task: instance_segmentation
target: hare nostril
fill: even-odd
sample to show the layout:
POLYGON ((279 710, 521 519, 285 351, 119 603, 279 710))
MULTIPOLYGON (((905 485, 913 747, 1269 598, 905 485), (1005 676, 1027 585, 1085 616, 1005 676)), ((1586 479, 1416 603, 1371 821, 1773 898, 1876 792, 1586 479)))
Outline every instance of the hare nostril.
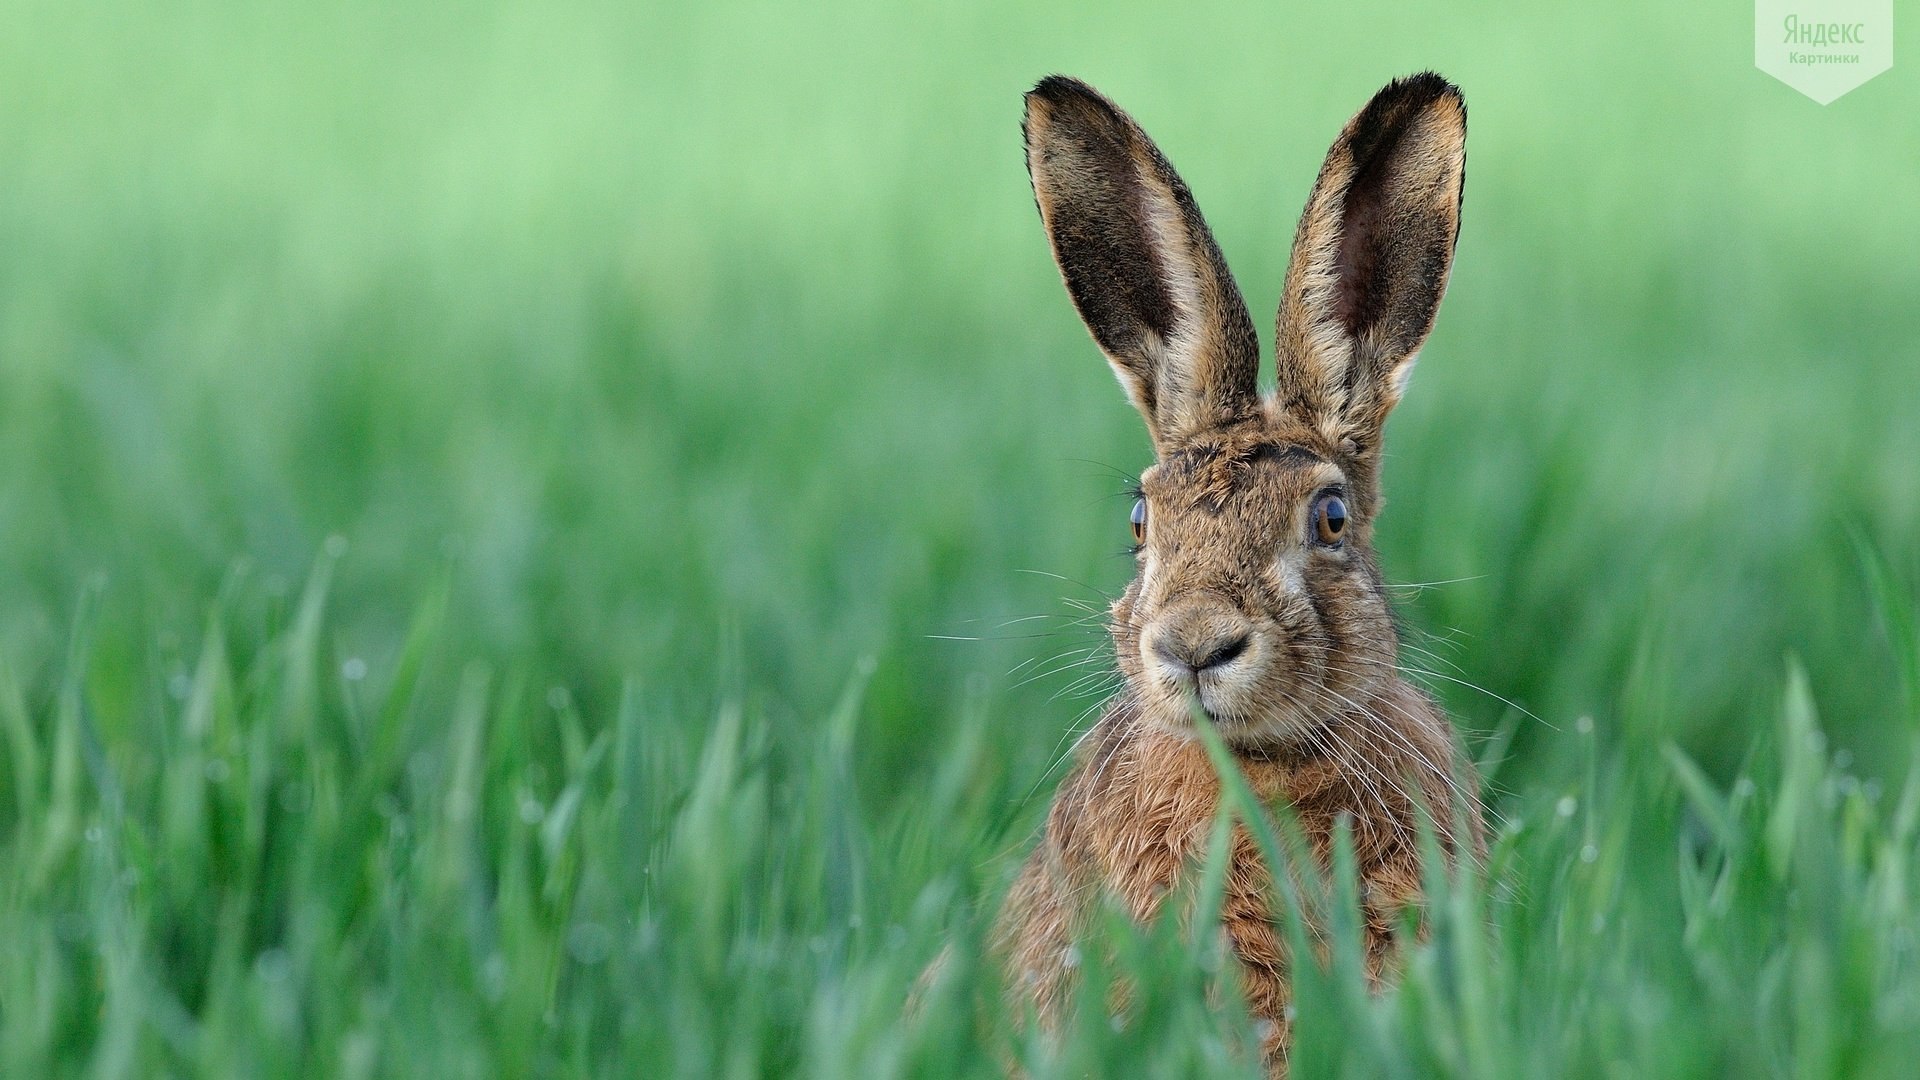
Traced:
POLYGON ((1163 638, 1152 646, 1154 653, 1171 667, 1184 674, 1190 674, 1195 670, 1184 650, 1163 638))
POLYGON ((1203 671, 1229 664, 1245 652, 1249 643, 1249 637, 1244 634, 1232 640, 1196 647, 1163 639, 1154 644, 1154 652, 1181 675, 1191 677, 1203 671))
POLYGON ((1249 638, 1244 634, 1237 638, 1218 645, 1207 655, 1194 664, 1196 671, 1228 664, 1245 652, 1248 646, 1249 638))

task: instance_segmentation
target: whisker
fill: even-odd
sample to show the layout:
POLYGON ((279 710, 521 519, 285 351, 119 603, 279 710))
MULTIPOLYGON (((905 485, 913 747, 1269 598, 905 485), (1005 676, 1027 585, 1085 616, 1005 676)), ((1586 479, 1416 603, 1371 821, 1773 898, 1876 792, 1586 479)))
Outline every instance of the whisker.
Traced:
POLYGON ((1405 583, 1393 582, 1386 583, 1386 588, 1395 589, 1422 590, 1439 586, 1483 580, 1491 575, 1481 574, 1464 577, 1427 582, 1409 582, 1405 583))
MULTIPOLYGON (((1358 717, 1379 724, 1378 728, 1342 729, 1362 734, 1376 752, 1388 749, 1375 739, 1376 735, 1397 744, 1423 766, 1430 774, 1439 778, 1454 803, 1472 805, 1477 801, 1470 798, 1450 770, 1440 768, 1411 742, 1404 732, 1376 710, 1360 704, 1328 687, 1317 687, 1316 690, 1331 694, 1348 704, 1358 717)), ((1436 827, 1441 829, 1457 851, 1461 849, 1453 832, 1453 824, 1450 820, 1452 807, 1446 808, 1448 812, 1443 820, 1442 808, 1428 806, 1436 827)), ((1389 781, 1397 794, 1411 803, 1416 797, 1400 784, 1389 781)), ((1412 721, 1398 705, 1382 699, 1379 704, 1389 707, 1405 721, 1412 721)), ((1341 671, 1351 676, 1358 676, 1354 671, 1341 671)))
POLYGON ((1067 460, 1082 464, 1092 465, 1107 471, 1128 486, 1127 490, 1131 491, 1140 481, 1137 475, 1121 469, 1106 462, 1093 459, 1077 458, 1068 458, 1067 460))
POLYGON ((1087 592, 1099 596, 1110 603, 1116 598, 1084 582, 1052 572, 1034 569, 1019 569, 1014 572, 1029 574, 1049 578, 1073 585, 1087 592))
POLYGON ((1391 667, 1405 674, 1416 675, 1445 680, 1477 691, 1520 712, 1551 730, 1559 731, 1560 729, 1531 711, 1507 698, 1469 681, 1409 665, 1389 665, 1384 662, 1367 658, 1354 658, 1367 662, 1391 667))
POLYGON ((1007 641, 1040 640, 1060 636, 1059 630, 1039 633, 1010 635, 973 635, 929 634, 923 635, 923 639, 931 640, 977 643, 1007 641))
POLYGON ((1402 647, 1411 651, 1464 674, 1464 670, 1455 662, 1432 651, 1412 643, 1403 641, 1401 643, 1402 647))
POLYGON ((1040 789, 1055 773, 1063 763, 1075 755, 1083 742, 1098 728, 1100 720, 1074 735, 1074 729, 1092 713, 1102 706, 1104 702, 1096 701, 1078 714, 1074 721, 1069 724, 1056 744, 1054 756, 1047 769, 1035 781, 1018 805, 1023 811, 1040 789), (1068 737, 1073 735, 1072 742, 1068 745, 1068 737))
MULTIPOLYGON (((1398 726, 1375 710, 1330 687, 1308 685, 1307 690, 1318 697, 1323 706, 1333 706, 1327 695, 1335 696, 1355 715, 1378 725, 1377 734, 1367 727, 1343 729, 1356 735, 1377 753, 1388 749, 1380 740, 1384 739, 1397 744, 1431 774, 1440 778, 1454 800, 1473 802, 1450 770, 1441 768, 1416 746, 1398 726)), ((1329 672, 1363 680, 1370 677, 1342 664, 1328 655, 1333 650, 1323 643, 1307 641, 1295 644, 1318 653, 1329 672)), ((1397 703, 1389 699, 1379 699, 1380 704, 1394 712, 1405 722, 1412 722, 1412 717, 1397 703)), ((1392 779, 1383 777, 1391 788, 1404 797, 1410 794, 1392 779)), ((1365 657, 1341 657, 1386 666, 1391 666, 1365 657)), ((1497 812, 1489 811, 1500 825, 1506 825, 1497 812)))
POLYGON ((1039 680, 1068 671, 1088 663, 1098 662, 1102 659, 1098 654, 1098 647, 1088 649, 1072 650, 1058 654, 1044 662, 1040 669, 1015 683, 1013 689, 1021 688, 1039 680), (1070 657, 1079 657, 1069 662, 1060 663, 1070 657))
POLYGON ((1116 670, 1100 669, 1083 674, 1067 686, 1056 692, 1049 698, 1049 703, 1064 698, 1081 697, 1096 693, 1103 698, 1112 694, 1125 681, 1116 670))
MULTIPOLYGON (((1441 769, 1416 747, 1411 742, 1403 732, 1376 713, 1369 713, 1385 726, 1381 729, 1384 734, 1397 741, 1431 771, 1442 778, 1454 799, 1469 803, 1474 801, 1469 794, 1459 783, 1451 771, 1441 769)), ((1411 723, 1412 718, 1396 703, 1383 699, 1382 704, 1390 707, 1404 719, 1411 723)), ((1497 825, 1503 827, 1508 823, 1494 810, 1483 807, 1485 812, 1493 816, 1497 825)), ((1337 669, 1343 673, 1355 677, 1361 677, 1359 673, 1346 669, 1337 669)))

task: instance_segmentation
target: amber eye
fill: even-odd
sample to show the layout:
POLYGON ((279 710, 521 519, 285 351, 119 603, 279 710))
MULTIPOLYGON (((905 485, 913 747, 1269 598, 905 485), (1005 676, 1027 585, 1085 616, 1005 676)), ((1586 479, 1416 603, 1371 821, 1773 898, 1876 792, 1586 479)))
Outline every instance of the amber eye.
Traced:
POLYGON ((1336 546, 1342 541, 1347 524, 1348 514, 1344 502, 1339 496, 1330 494, 1323 497, 1316 503, 1313 514, 1315 533, 1320 543, 1327 546, 1336 546))
POLYGON ((1144 499, 1138 499, 1133 505, 1130 516, 1131 529, 1133 538, 1136 545, 1144 545, 1146 534, 1147 508, 1144 499))

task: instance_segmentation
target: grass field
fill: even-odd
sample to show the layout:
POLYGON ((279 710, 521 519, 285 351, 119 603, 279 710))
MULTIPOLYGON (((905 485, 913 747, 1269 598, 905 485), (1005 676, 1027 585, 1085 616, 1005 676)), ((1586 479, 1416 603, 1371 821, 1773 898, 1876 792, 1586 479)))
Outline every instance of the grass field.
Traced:
POLYGON ((1433 932, 1397 993, 1367 998, 1346 963, 1300 973, 1297 1076, 1906 1076, 1920 1057, 1920 341, 1920 89, 1903 65, 1823 109, 1752 68, 1750 9, 1649 4, 1462 8, 988 4, 923 12, 904 4, 70 5, 11 0, 0 45, 0 988, 3 1076, 992 1076, 1012 1054, 1036 1076, 1253 1074, 1248 1020, 1203 993, 1218 956, 1115 923, 1087 978, 1132 973, 1145 989, 1117 1021, 1092 1002, 1055 1047, 1030 1041, 996 1002, 976 946, 1060 776, 1059 754, 1110 684, 1095 609, 1126 580, 1126 478, 1150 462, 1145 437, 1067 303, 1038 227, 1019 153, 1020 92, 1049 70, 1085 76, 1138 115, 1193 185, 1266 335, 1304 194, 1339 124, 1389 77, 1432 66, 1463 86, 1472 112, 1464 229, 1447 306, 1389 436, 1382 546, 1424 675, 1482 762, 1498 827, 1487 879, 1435 885, 1433 932), (901 1007, 923 965, 954 941, 953 973, 911 1022, 901 1007))

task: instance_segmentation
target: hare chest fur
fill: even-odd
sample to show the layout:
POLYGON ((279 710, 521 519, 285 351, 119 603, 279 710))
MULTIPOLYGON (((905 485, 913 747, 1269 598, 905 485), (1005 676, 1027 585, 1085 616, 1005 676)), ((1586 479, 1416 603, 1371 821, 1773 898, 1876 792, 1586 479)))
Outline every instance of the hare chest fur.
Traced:
MULTIPOLYGON (((1027 95, 1027 162, 1041 218, 1071 299, 1147 427, 1157 460, 1142 475, 1132 518, 1138 572, 1112 610, 1110 628, 1125 686, 1085 741, 1003 910, 998 938, 1016 986, 1051 1023, 1071 991, 1073 940, 1106 896, 1144 921, 1203 858, 1221 790, 1193 723, 1213 725, 1263 802, 1290 806, 1317 857, 1329 860, 1337 820, 1349 820, 1360 870, 1370 979, 1390 974, 1401 910, 1420 899, 1419 821, 1434 821, 1447 857, 1477 859, 1483 845, 1476 784, 1438 707, 1398 675, 1396 627, 1373 549, 1382 433, 1437 313, 1452 261, 1464 181, 1465 107, 1456 88, 1428 73, 1390 83, 1346 125, 1327 156, 1297 231, 1277 316, 1274 393, 1260 394, 1258 341, 1245 305, 1187 187, 1136 123, 1088 85, 1056 75, 1027 95)), ((1277 1071, 1287 1046, 1288 958, 1266 902, 1271 874, 1243 832, 1235 836, 1222 923, 1254 1014, 1270 1022, 1267 1053, 1277 1071)))

